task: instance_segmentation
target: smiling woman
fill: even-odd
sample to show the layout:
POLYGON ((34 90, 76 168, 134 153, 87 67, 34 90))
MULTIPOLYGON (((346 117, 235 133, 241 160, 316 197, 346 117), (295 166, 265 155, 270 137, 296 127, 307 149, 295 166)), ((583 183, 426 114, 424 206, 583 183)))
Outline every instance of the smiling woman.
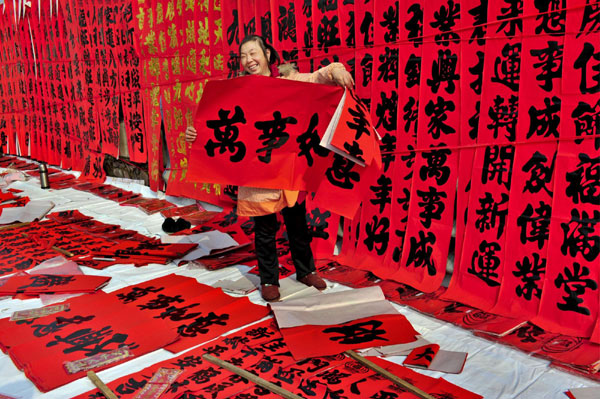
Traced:
MULTIPOLYGON (((279 299, 279 264, 277 256, 276 235, 278 228, 276 213, 281 211, 287 229, 292 260, 296 269, 296 276, 298 281, 321 290, 328 286, 315 272, 315 265, 310 245, 311 240, 306 221, 305 196, 297 191, 270 189, 254 187, 239 187, 237 210, 238 215, 253 217, 255 224, 255 245, 261 283, 262 298, 269 302, 279 299)), ((249 35, 242 40, 239 49, 240 63, 243 70, 241 75, 260 75, 307 82, 334 85, 351 88, 355 85, 350 74, 341 63, 333 63, 312 73, 300 73, 290 64, 279 65, 280 59, 277 51, 259 35, 249 35)), ((190 125, 186 131, 186 141, 193 142, 197 136, 197 130, 190 125)))

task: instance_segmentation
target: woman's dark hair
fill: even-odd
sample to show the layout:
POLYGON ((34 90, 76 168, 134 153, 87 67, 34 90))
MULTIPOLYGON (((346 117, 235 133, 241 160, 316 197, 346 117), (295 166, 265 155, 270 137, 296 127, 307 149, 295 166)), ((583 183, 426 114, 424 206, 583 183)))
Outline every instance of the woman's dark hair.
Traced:
POLYGON ((267 43, 265 39, 261 36, 253 34, 246 36, 240 43, 238 51, 238 55, 241 53, 241 49, 244 44, 248 42, 253 41, 257 42, 259 46, 262 50, 265 57, 269 63, 269 65, 277 65, 280 63, 280 59, 279 55, 272 45, 267 43), (267 58, 267 48, 270 52, 270 56, 267 58))

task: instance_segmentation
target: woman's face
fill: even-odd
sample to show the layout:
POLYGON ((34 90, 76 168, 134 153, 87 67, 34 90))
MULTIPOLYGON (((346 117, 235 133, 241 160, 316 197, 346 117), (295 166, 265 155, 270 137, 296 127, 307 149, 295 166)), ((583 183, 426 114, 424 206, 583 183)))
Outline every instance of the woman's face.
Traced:
POLYGON ((241 63, 242 67, 248 74, 270 76, 271 74, 267 57, 270 55, 270 50, 266 50, 267 54, 265 55, 258 42, 251 40, 251 41, 244 43, 241 48, 240 55, 241 63))

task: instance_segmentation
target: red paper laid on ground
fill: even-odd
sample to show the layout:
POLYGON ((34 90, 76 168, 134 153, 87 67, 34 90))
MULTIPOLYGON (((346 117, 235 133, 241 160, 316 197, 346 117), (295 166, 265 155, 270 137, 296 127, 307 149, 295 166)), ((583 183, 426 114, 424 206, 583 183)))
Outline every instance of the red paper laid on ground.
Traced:
POLYGON ((19 275, 11 277, 5 284, 0 287, 0 295, 13 295, 18 293, 31 294, 38 294, 90 292, 96 291, 104 286, 110 281, 111 277, 100 276, 76 275, 62 275, 41 274, 37 275, 19 275))
POLYGON ((403 365, 417 367, 426 369, 430 366, 436 355, 440 351, 440 346, 437 344, 429 344, 413 349, 403 362, 403 365))
POLYGON ((412 327, 409 321, 403 315, 382 315, 351 321, 340 325, 326 326, 309 325, 297 327, 280 329, 285 341, 293 355, 296 359, 337 354, 349 349, 359 349, 374 346, 390 345, 394 344, 412 342, 418 334, 412 327))

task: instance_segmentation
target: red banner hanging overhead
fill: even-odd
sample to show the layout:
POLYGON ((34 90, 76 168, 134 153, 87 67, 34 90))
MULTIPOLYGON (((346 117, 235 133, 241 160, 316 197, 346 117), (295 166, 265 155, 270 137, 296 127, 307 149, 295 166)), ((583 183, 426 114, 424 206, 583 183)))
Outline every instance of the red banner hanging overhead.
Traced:
POLYGON ((485 54, 495 54, 485 58, 482 88, 481 109, 478 133, 478 143, 484 145, 476 150, 475 154, 466 228, 460 264, 455 265, 453 276, 446 297, 487 311, 491 309, 496 302, 503 274, 509 194, 515 149, 516 129, 518 110, 521 57, 522 15, 522 4, 513 3, 511 7, 500 3, 488 3, 488 21, 497 21, 486 35, 495 39, 486 41, 485 54))
MULTIPOLYGON (((561 75, 563 64, 563 47, 566 10, 554 11, 543 18, 524 18, 523 23, 523 36, 521 58, 521 81, 519 91, 519 118, 516 129, 516 141, 523 144, 516 147, 506 228, 508 235, 521 244, 506 252, 503 277, 498 300, 491 312, 529 320, 537 314, 542 293, 547 260, 549 228, 551 222, 554 170, 558 138, 561 131, 561 75), (535 144, 525 144, 531 140, 535 144)), ((524 5, 524 16, 552 10, 537 9, 532 2, 524 5)))
MULTIPOLYGON (((485 40, 487 28, 488 0, 461 0, 461 6, 463 11, 461 17, 461 38, 460 87, 461 91, 460 106, 461 107, 459 140, 461 146, 468 146, 476 143, 478 134, 485 53, 485 40)), ((460 264, 465 230, 475 152, 475 148, 462 148, 459 153, 458 175, 456 205, 456 226, 454 256, 454 264, 460 264)))
POLYGON ((460 4, 450 1, 441 0, 430 3, 432 7, 426 7, 423 12, 423 33, 428 39, 423 45, 421 64, 421 91, 418 110, 417 146, 425 150, 416 154, 413 172, 409 209, 409 216, 403 246, 400 268, 398 274, 400 281, 425 292, 433 292, 440 286, 445 274, 448 252, 453 225, 453 216, 458 158, 458 153, 453 149, 459 142, 459 117, 458 106, 460 98, 460 64, 458 55, 460 48, 460 37, 455 31, 460 25, 461 10, 460 4))
POLYGON ((561 136, 572 140, 560 142, 556 162, 551 223, 549 227, 548 256, 545 279, 538 316, 532 322, 549 331, 581 337, 590 337, 593 342, 600 342, 599 330, 595 328, 598 320, 600 301, 600 208, 600 188, 599 184, 600 168, 600 141, 597 120, 600 110, 600 84, 598 80, 600 29, 590 16, 598 12, 597 7, 582 0, 571 0, 567 6, 575 9, 567 14, 562 70, 563 74, 561 113, 561 136))

